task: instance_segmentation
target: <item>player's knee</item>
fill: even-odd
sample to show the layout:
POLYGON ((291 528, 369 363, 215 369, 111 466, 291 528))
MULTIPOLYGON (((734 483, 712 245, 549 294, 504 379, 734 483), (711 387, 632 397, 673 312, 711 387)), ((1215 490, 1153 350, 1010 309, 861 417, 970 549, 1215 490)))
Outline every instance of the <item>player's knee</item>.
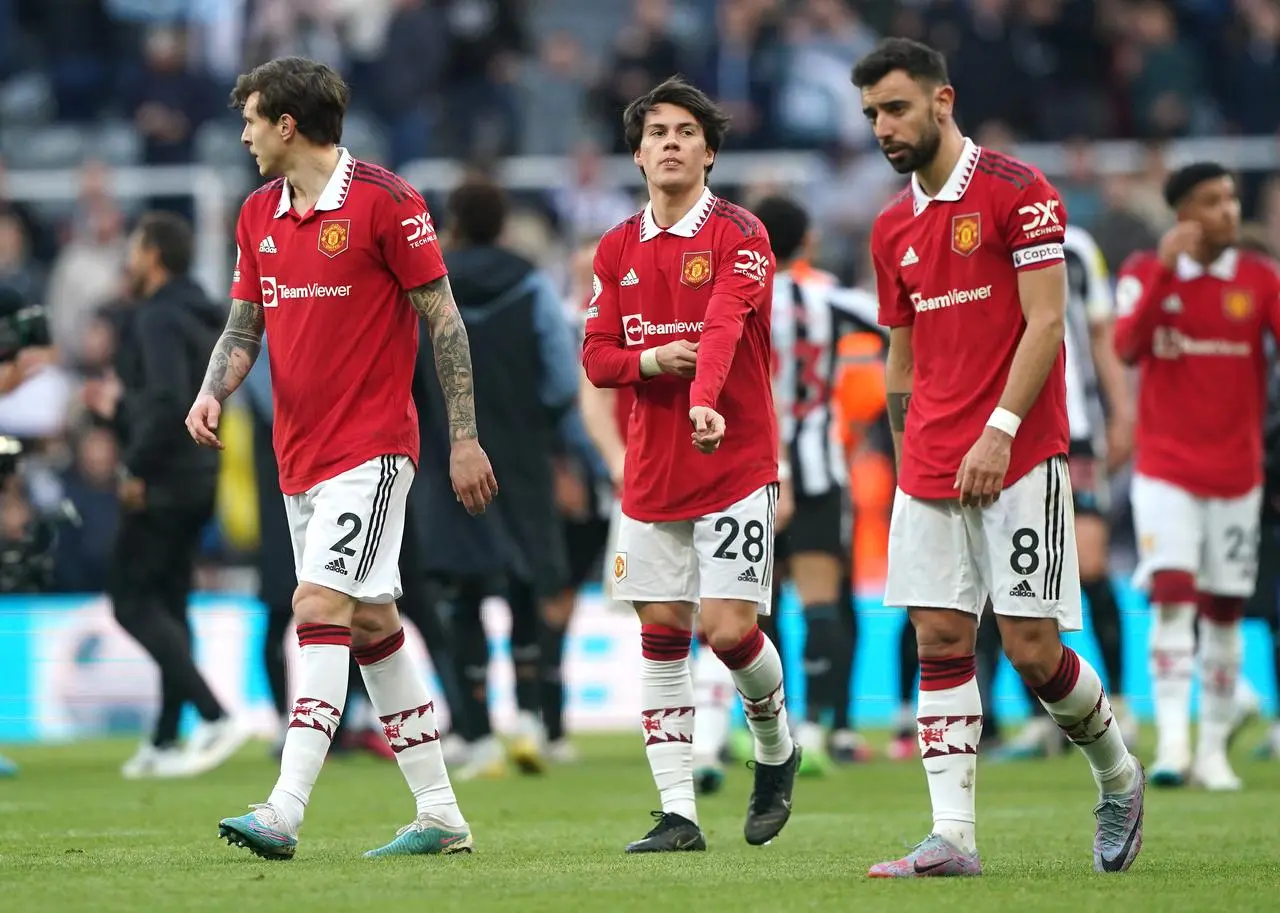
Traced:
POLYGON ((394 603, 381 604, 357 603, 353 612, 351 624, 353 645, 357 646, 379 642, 394 634, 402 626, 394 603))
POLYGON ((1061 644, 1056 621, 1052 619, 1019 619, 1001 618, 1001 633, 1005 655, 1024 682, 1034 688, 1039 687, 1049 681, 1057 670, 1061 659, 1061 644))
POLYGON ((1159 607, 1163 615, 1178 614, 1180 607, 1197 604, 1198 596, 1195 576, 1191 572, 1183 570, 1166 569, 1155 571, 1152 575, 1150 590, 1150 601, 1159 607))
POLYGON ((948 609, 931 609, 911 608, 910 619, 915 632, 918 655, 923 658, 941 658, 975 653, 977 628, 976 619, 970 614, 948 609))
POLYGON ((301 582, 295 592, 293 600, 293 612, 297 623, 314 623, 350 626, 353 620, 354 600, 345 594, 317 585, 301 582))
POLYGON ((754 605, 744 603, 740 606, 731 604, 713 607, 708 612, 708 607, 705 603, 702 610, 701 624, 707 645, 717 653, 725 653, 738 647, 757 626, 757 618, 754 605))

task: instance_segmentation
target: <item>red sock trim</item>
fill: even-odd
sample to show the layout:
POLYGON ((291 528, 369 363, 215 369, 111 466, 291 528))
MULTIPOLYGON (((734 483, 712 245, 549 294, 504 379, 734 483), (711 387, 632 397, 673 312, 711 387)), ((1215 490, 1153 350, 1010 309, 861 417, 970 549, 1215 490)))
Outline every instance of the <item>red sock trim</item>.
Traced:
POLYGON ((736 645, 724 651, 715 650, 716 654, 729 669, 735 671, 745 668, 758 657, 764 648, 766 638, 758 626, 754 626, 749 633, 736 645))
POLYGON ((942 691, 962 686, 976 676, 976 657, 974 653, 955 657, 921 657, 919 661, 920 669, 920 691, 942 691))
POLYGON ((297 625, 296 629, 299 645, 303 647, 310 645, 320 645, 351 646, 351 630, 348 626, 320 623, 302 623, 297 625))
POLYGON ((352 653, 358 664, 363 665, 370 665, 388 658, 398 651, 404 645, 405 637, 403 627, 391 635, 377 642, 353 648, 352 653))
POLYGON ((1074 689, 1079 679, 1080 671, 1080 660, 1078 654, 1069 647, 1064 646, 1058 668, 1048 681, 1038 687, 1032 686, 1034 692, 1045 704, 1055 704, 1066 698, 1074 689))
POLYGON ((1200 593, 1197 600, 1197 606, 1199 615, 1209 621, 1221 625, 1230 625, 1239 621, 1244 617, 1245 603, 1244 598, 1222 596, 1200 593))
POLYGON ((641 640, 642 654, 645 659, 662 662, 674 662, 686 659, 689 655, 691 644, 691 632, 662 625, 644 624, 641 630, 641 640))
POLYGON ((1198 600, 1195 577, 1191 572, 1179 570, 1160 570, 1154 572, 1151 579, 1150 598, 1151 602, 1164 605, 1195 604, 1198 600))

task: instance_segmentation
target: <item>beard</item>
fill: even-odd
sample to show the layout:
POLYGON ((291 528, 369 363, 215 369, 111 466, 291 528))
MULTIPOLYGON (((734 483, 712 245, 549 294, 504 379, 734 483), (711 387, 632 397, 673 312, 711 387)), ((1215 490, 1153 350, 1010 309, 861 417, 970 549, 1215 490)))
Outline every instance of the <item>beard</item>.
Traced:
POLYGON ((887 149, 882 146, 882 151, 895 171, 900 174, 914 173, 928 166, 937 155, 941 141, 941 132, 936 123, 930 123, 920 140, 915 145, 902 143, 896 144, 887 149), (898 159, 889 158, 889 154, 903 151, 907 153, 898 159))

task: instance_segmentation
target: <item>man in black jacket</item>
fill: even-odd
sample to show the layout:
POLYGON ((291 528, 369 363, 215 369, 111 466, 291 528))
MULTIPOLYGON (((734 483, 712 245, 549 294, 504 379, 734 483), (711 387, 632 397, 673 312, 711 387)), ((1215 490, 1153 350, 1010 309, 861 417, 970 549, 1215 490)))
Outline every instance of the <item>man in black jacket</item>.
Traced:
POLYGON ((123 768, 125 777, 188 776, 213 768, 232 755, 246 739, 247 731, 223 709, 193 661, 187 603, 200 536, 213 515, 218 469, 218 451, 195 446, 185 431, 185 415, 202 382, 208 354, 221 330, 224 316, 189 276, 192 254, 192 231, 186 222, 172 213, 154 212, 142 216, 130 240, 128 268, 132 305, 119 312, 116 370, 123 390, 114 418, 121 445, 120 496, 122 515, 108 587, 117 621, 155 660, 160 670, 161 706, 152 737, 123 768), (191 702, 204 720, 183 750, 178 747, 179 718, 185 702, 191 702))

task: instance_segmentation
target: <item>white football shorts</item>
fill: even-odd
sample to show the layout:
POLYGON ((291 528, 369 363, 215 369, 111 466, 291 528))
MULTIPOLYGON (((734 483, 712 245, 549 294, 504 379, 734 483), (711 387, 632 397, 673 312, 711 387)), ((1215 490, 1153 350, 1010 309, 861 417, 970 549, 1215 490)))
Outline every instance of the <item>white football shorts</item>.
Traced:
POLYGON ((394 601, 402 595, 399 561, 404 529, 407 497, 414 477, 414 467, 408 456, 384 454, 318 484, 302 494, 284 496, 298 581, 315 584, 347 594, 361 602, 386 604, 394 601))
POLYGON ((614 599, 630 602, 686 602, 697 606, 701 599, 713 598, 739 600, 756 603, 758 614, 767 615, 771 610, 777 483, 770 483, 717 513, 690 520, 648 523, 621 514, 610 573, 614 599))
POLYGON ((1139 549, 1139 564, 1134 576, 1134 585, 1142 590, 1149 587, 1152 573, 1162 570, 1182 570, 1196 575, 1198 590, 1214 595, 1247 598, 1253 594, 1256 579, 1263 491, 1260 486, 1237 498, 1201 498, 1165 481, 1135 473, 1131 483, 1130 495, 1139 549))
POLYGON ((987 508, 961 507, 957 500, 919 500, 898 489, 892 510, 888 546, 888 566, 884 600, 886 606, 957 609, 980 616, 989 596, 996 615, 1056 619, 1060 632, 1081 630, 1082 614, 1071 485, 1065 457, 1057 456, 1040 464, 1001 493, 999 500, 987 508))

